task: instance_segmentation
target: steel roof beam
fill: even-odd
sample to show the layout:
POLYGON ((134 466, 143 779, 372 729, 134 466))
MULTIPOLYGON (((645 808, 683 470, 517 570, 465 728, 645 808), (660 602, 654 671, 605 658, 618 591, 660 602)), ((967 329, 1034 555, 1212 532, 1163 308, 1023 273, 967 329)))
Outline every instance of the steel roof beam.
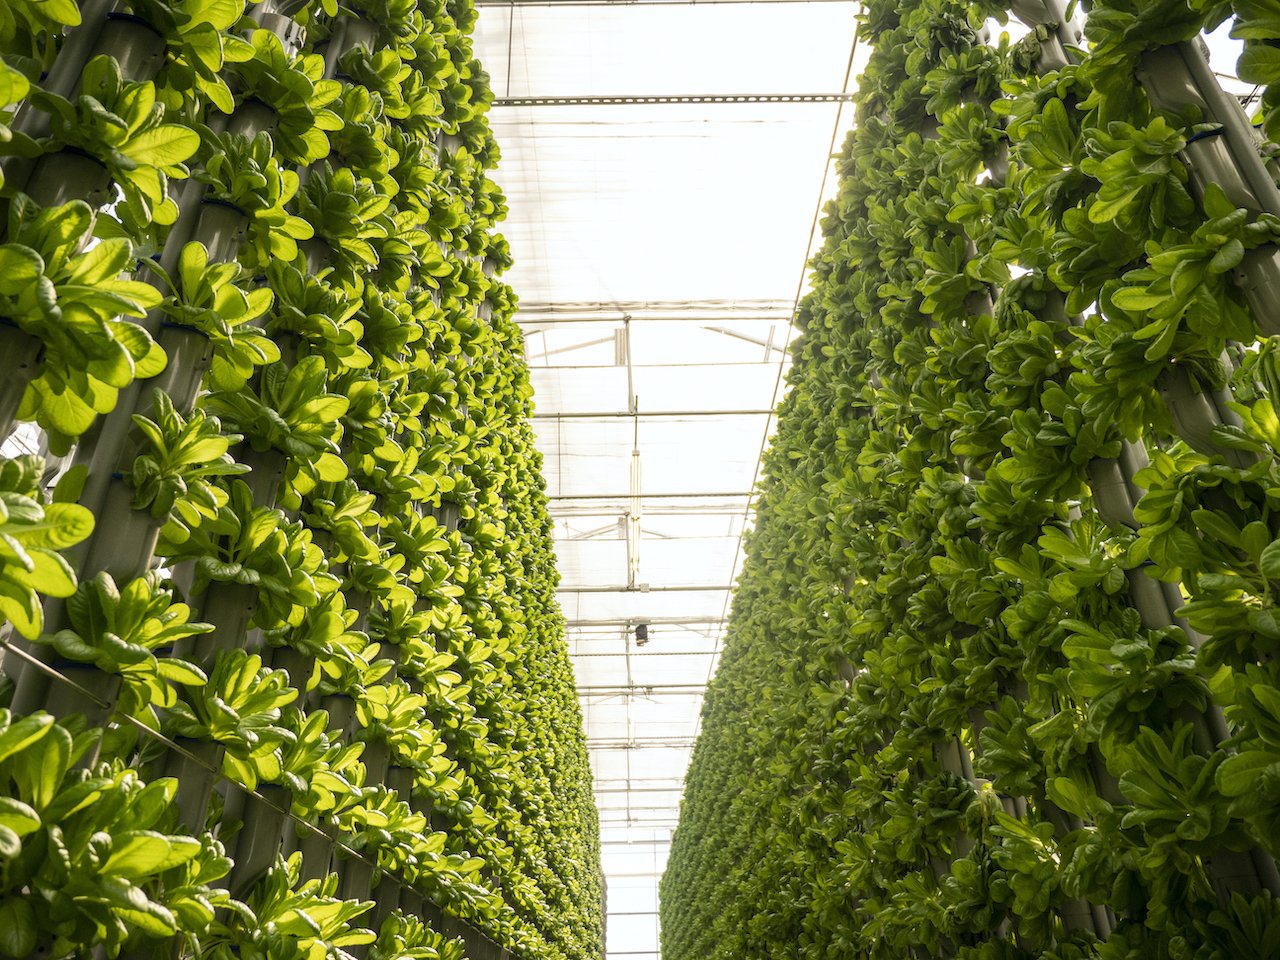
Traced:
POLYGON ((616 736, 611 740, 591 740, 589 736, 586 745, 586 749, 591 750, 685 750, 694 744, 694 737, 665 737, 661 740, 656 737, 652 740, 618 740, 616 736))
MULTIPOLYGON (((754 492, 712 492, 702 493, 698 492, 682 493, 642 493, 640 498, 644 500, 653 499, 685 499, 748 498, 754 496, 754 492)), ((548 501, 555 502, 589 500, 629 500, 632 496, 626 492, 617 494, 597 494, 559 495, 549 496, 548 501)))
POLYGON ((623 626, 633 625, 641 620, 650 625, 714 624, 726 622, 727 618, 720 616, 696 616, 692 617, 660 617, 593 619, 570 620, 566 622, 566 627, 623 626))
POLYGON ((858 94, 846 92, 842 93, 755 93, 721 94, 627 95, 579 95, 506 97, 494 98, 491 107, 588 106, 631 105, 711 105, 793 103, 800 104, 853 102, 858 94))
POLYGON ((622 788, 608 788, 596 789, 592 792, 599 794, 647 793, 656 792, 660 792, 683 793, 683 785, 670 787, 644 787, 622 788))
POLYGON ((852 6, 857 0, 473 0, 474 5, 478 7, 598 7, 663 6, 669 7, 719 5, 743 5, 815 3, 825 4, 834 3, 846 3, 852 6))
POLYGON ((656 411, 591 411, 581 412, 551 411, 533 414, 531 420, 595 419, 668 418, 695 418, 702 417, 771 415, 776 411, 771 408, 763 409, 656 411))
POLYGON ((698 684, 647 684, 641 683, 628 686, 618 685, 581 686, 576 688, 579 694, 596 695, 603 695, 607 693, 617 693, 640 692, 656 690, 663 690, 693 692, 705 692, 705 686, 698 684))
MULTIPOLYGON (((634 655, 641 658, 680 656, 713 656, 718 655, 719 651, 715 649, 710 649, 705 651, 679 651, 665 652, 657 651, 650 653, 638 653, 634 655)), ((609 657, 621 657, 625 655, 621 651, 614 653, 592 653, 570 654, 571 659, 579 659, 609 657)))
MULTIPOLYGON (((633 586, 620 585, 616 586, 559 586, 556 592, 577 594, 624 593, 702 592, 717 592, 735 589, 733 585, 679 585, 649 586, 643 585, 633 586)), ((583 539, 575 536, 574 540, 583 539)), ((683 539, 681 538, 664 538, 668 539, 683 539)))

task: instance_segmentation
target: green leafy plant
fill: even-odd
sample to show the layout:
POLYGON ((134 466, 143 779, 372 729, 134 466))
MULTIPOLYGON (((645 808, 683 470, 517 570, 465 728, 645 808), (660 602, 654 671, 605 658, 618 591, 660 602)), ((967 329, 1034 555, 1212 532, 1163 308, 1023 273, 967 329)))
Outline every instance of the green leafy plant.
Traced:
POLYGON ((154 573, 130 581, 121 590, 107 573, 101 573, 82 584, 66 604, 68 628, 38 638, 67 660, 93 664, 104 672, 122 677, 124 689, 118 707, 121 713, 138 718, 158 729, 159 721, 156 709, 174 707, 178 695, 174 685, 192 686, 208 682, 204 672, 190 663, 177 658, 156 655, 183 638, 212 632, 212 625, 190 621, 191 610, 185 604, 173 602, 173 596, 161 588, 154 573))
POLYGON ((393 232, 392 221, 384 214, 390 204, 390 198, 379 192, 372 181, 356 177, 348 167, 333 168, 326 162, 322 162, 299 193, 299 211, 315 227, 317 236, 325 242, 335 258, 335 277, 358 292, 361 287, 359 280, 362 271, 379 263, 371 241, 387 236, 393 232))
POLYGON ((152 286, 121 276, 132 264, 132 245, 125 239, 108 239, 82 250, 92 233, 93 214, 87 205, 79 201, 44 210, 22 194, 9 205, 7 244, 0 245, 0 316, 42 341, 44 353, 40 374, 28 387, 17 415, 35 420, 50 434, 52 450, 65 452, 72 440, 88 429, 98 414, 112 410, 118 391, 136 379, 154 376, 163 369, 166 357, 144 329, 126 317, 141 317, 160 300, 152 286))
POLYGON ((74 736, 42 712, 19 719, 0 709, 0 786, 4 791, 0 828, 0 919, 0 952, 13 958, 27 957, 37 950, 66 957, 85 943, 98 943, 115 956, 126 941, 173 937, 180 925, 197 932, 212 921, 212 904, 222 901, 206 884, 221 875, 215 862, 210 870, 184 871, 194 860, 217 856, 201 839, 163 832, 177 783, 169 778, 144 785, 128 768, 97 777, 71 766, 90 745, 92 735, 74 736), (165 887, 159 879, 172 870, 195 882, 165 887))
MULTIPOLYGON (((30 92, 30 83, 24 75, 0 60, 0 145, 12 143, 14 136, 14 132, 11 126, 14 112, 11 108, 25 99, 30 92)), ((0 169, 0 191, 4 185, 3 171, 0 169)))
POLYGON ((307 164, 325 157, 330 150, 325 131, 337 129, 340 120, 327 106, 339 95, 341 87, 337 81, 323 79, 324 59, 312 53, 290 58, 276 34, 258 28, 251 35, 249 41, 253 49, 253 56, 235 64, 231 69, 244 99, 255 99, 266 105, 277 115, 277 125, 274 142, 281 155, 291 163, 307 164))
POLYGON ((249 468, 235 462, 228 453, 230 447, 241 439, 239 435, 223 433, 219 421, 197 409, 188 419, 178 413, 167 395, 158 389, 152 393, 155 420, 137 413, 132 417, 148 444, 135 460, 131 471, 126 478, 135 490, 133 509, 148 510, 154 517, 164 518, 174 511, 179 512, 188 524, 198 525, 202 518, 213 519, 227 501, 227 493, 209 479, 246 473, 249 468))
POLYGON ((77 504, 58 501, 44 502, 41 487, 43 461, 36 457, 20 457, 0 461, 0 611, 23 636, 33 640, 40 635, 44 623, 41 596, 69 597, 76 591, 76 578, 71 567, 58 551, 71 547, 88 537, 94 526, 93 514, 77 504))
POLYGON ((50 114, 52 133, 44 148, 49 151, 72 147, 100 161, 124 191, 126 202, 137 206, 143 218, 162 224, 172 223, 178 214, 176 204, 167 196, 167 178, 185 178, 189 172, 183 164, 199 149, 199 135, 183 124, 164 123, 164 108, 156 102, 154 86, 150 82, 134 83, 123 80, 116 60, 100 55, 85 66, 77 99, 73 102, 41 89, 32 93, 33 101, 50 114))
POLYGON ((217 133, 204 127, 201 131, 202 146, 198 155, 203 165, 192 176, 208 187, 207 198, 230 204, 251 218, 247 238, 253 262, 267 265, 278 259, 292 261, 297 255, 297 241, 312 238, 314 231, 312 225, 285 208, 298 192, 299 175, 281 164, 275 155, 273 141, 267 132, 258 132, 253 138, 231 133, 217 133))
POLYGON ((201 517, 198 524, 186 526, 180 516, 172 517, 162 532, 160 552, 174 562, 195 560, 195 593, 203 593, 210 582, 243 584, 257 588, 258 603, 254 621, 267 630, 301 622, 306 610, 315 606, 338 588, 337 580, 322 570, 323 556, 300 524, 287 524, 279 510, 253 506, 251 494, 243 481, 233 480, 228 498, 212 520, 201 517))
POLYGON ((299 692, 289 686, 288 673, 263 667, 261 657, 239 650, 220 652, 206 683, 186 688, 185 696, 169 708, 167 728, 180 737, 217 742, 227 748, 222 766, 226 775, 252 789, 262 780, 273 781, 281 778, 284 745, 296 741, 296 735, 281 724, 281 709, 295 700, 299 692))
POLYGON ((370 960, 463 960, 463 946, 459 940, 447 940, 440 934, 432 930, 418 918, 395 911, 381 926, 376 940, 370 947, 370 960))
POLYGON ((225 114, 233 113, 234 101, 222 73, 227 62, 240 62, 252 56, 253 47, 231 32, 243 11, 233 4, 203 2, 196 0, 129 0, 128 7, 165 38, 168 56, 160 85, 160 94, 167 107, 176 110, 187 104, 210 103, 225 114))
POLYGON ((354 926, 354 921, 373 906, 372 901, 345 901, 335 896, 339 878, 335 873, 318 880, 301 880, 301 856, 295 853, 287 859, 279 859, 250 896, 226 921, 218 924, 208 937, 201 941, 202 954, 218 960, 249 958, 256 960, 286 960, 298 957, 354 960, 345 948, 372 942, 376 937, 371 930, 354 926))
POLYGON ((167 278, 171 293, 161 304, 170 322, 199 331, 209 337, 214 349, 210 381, 224 389, 241 389, 257 367, 278 361, 280 357, 279 347, 254 324, 271 307, 272 295, 269 287, 246 291, 235 282, 243 276, 242 268, 236 263, 209 263, 207 247, 197 242, 185 245, 179 258, 176 282, 167 278))
POLYGON ((282 757, 280 779, 293 793, 295 808, 309 815, 332 813, 360 800, 363 769, 358 759, 363 749, 363 744, 344 744, 339 740, 330 739, 327 732, 329 718, 324 709, 305 713, 295 707, 289 707, 284 711, 283 724, 293 732, 295 738, 285 744, 282 757))
POLYGON ((81 23, 80 7, 72 0, 17 0, 0 13, 0 50, 16 57, 26 57, 45 69, 51 65, 57 49, 57 41, 64 27, 75 27, 81 23))
POLYGON ((258 449, 273 447, 297 459, 307 483, 299 492, 307 492, 318 482, 338 482, 347 476, 346 465, 339 456, 340 418, 348 407, 348 399, 327 391, 327 374, 322 357, 312 356, 301 360, 286 372, 279 364, 268 367, 262 374, 261 393, 221 391, 204 399, 205 407, 220 416, 228 426, 240 432, 258 449))

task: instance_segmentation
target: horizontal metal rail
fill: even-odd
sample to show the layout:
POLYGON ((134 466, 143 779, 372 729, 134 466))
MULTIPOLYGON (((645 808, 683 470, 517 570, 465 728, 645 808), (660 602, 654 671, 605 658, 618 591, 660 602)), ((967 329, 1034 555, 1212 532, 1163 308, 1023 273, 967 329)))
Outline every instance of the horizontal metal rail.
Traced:
POLYGON ((683 784, 670 787, 643 787, 621 788, 610 788, 596 789, 592 792, 599 794, 615 794, 665 792, 679 793, 683 793, 683 784))
MULTIPOLYGON (((754 492, 714 492, 702 493, 698 492, 680 493, 640 493, 638 498, 642 500, 657 499, 704 499, 727 498, 747 498, 753 496, 754 492)), ((633 495, 629 493, 612 493, 606 494, 558 495, 547 497, 552 502, 595 500, 630 500, 633 495)))
MULTIPOLYGON (((630 322, 639 324, 671 322, 699 325, 711 322, 751 322, 790 323, 793 318, 789 315, 767 315, 763 314, 731 315, 710 312, 699 316, 674 314, 637 317, 631 314, 630 322)), ((623 324, 628 318, 621 314, 594 316, 564 315, 554 314, 517 316, 514 321, 522 327, 536 324, 540 325, 557 326, 567 324, 623 324)))
POLYGON ((582 95, 503 97, 493 99, 492 107, 587 106, 695 104, 700 105, 756 104, 765 103, 836 103, 853 102, 859 94, 853 93, 839 93, 779 94, 758 93, 754 94, 689 94, 667 95, 582 95))
POLYGON ((691 737, 678 737, 626 740, 617 738, 594 740, 588 739, 587 743, 588 749, 681 749, 693 746, 696 738, 691 737))
POLYGON ((633 625, 642 620, 650 625, 712 624, 725 622, 727 618, 722 616, 690 616, 688 617, 644 617, 570 620, 566 621, 566 626, 571 627, 598 626, 622 626, 633 625))
MULTIPOLYGON (((734 589, 734 585, 696 585, 632 586, 625 585, 607 586, 566 586, 560 585, 556 591, 560 593, 588 594, 605 593, 653 593, 676 592, 720 592, 734 589)), ((668 538, 677 540, 683 538, 668 538)))
POLYGON ((714 656, 719 654, 721 650, 713 649, 702 651, 679 651, 667 652, 656 650, 649 652, 634 649, 628 652, 620 650, 612 653, 591 653, 571 654, 571 659, 578 659, 608 657, 623 657, 628 656, 635 658, 682 656, 714 656))
POLYGON ((618 7, 645 6, 685 7, 714 5, 767 5, 790 4, 821 4, 842 3, 853 6, 857 0, 473 0, 475 6, 480 7, 618 7))
POLYGON ((692 418, 714 416, 748 416, 771 415, 775 412, 772 408, 762 409, 651 411, 645 410, 623 411, 562 412, 558 411, 536 412, 532 415, 532 420, 599 419, 666 418, 692 418))
POLYGON ((706 689, 704 684, 677 683, 657 684, 633 683, 634 684, 590 685, 577 687, 577 693, 589 693, 596 695, 611 692, 625 693, 630 692, 642 692, 648 690, 674 690, 700 692, 706 689))

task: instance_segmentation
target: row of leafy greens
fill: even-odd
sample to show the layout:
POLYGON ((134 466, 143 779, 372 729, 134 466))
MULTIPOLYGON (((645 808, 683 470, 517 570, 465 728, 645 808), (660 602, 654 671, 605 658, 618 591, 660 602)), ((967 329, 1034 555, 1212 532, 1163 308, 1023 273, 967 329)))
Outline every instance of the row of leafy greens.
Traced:
POLYGON ((1239 74, 1263 93, 1258 126, 1273 133, 1279 35, 1273 6, 1244 2, 1112 0, 1090 4, 1079 35, 1077 11, 1029 1, 1014 6, 1030 33, 1012 43, 1004 4, 872 0, 861 15, 860 41, 874 48, 859 86, 856 124, 838 157, 839 191, 827 208, 797 341, 721 662, 709 690, 661 895, 662 947, 666 960, 865 957, 1216 959, 1273 956, 1279 948, 1280 672, 1275 599, 1280 580, 1280 439, 1274 295, 1277 194, 1269 173, 1242 186, 1245 168, 1263 170, 1252 130, 1174 101, 1169 92, 1196 89, 1197 36, 1227 21, 1246 44, 1239 74), (1243 129, 1247 148, 1219 173, 1205 159, 1243 129))
POLYGON ((15 0, 0 7, 0 438, 0 609, 7 646, 0 709, 0 956, 423 960, 512 957, 572 960, 600 955, 602 928, 598 833, 581 719, 555 594, 557 579, 513 290, 496 276, 512 262, 497 226, 506 201, 489 174, 499 157, 485 114, 493 96, 470 43, 476 15, 470 0, 84 0, 15 0))

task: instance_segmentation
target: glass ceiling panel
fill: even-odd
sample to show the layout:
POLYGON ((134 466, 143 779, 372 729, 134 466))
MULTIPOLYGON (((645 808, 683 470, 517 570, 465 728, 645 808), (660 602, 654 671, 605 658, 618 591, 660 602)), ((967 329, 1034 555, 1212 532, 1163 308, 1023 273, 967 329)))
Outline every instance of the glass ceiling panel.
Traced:
MULTIPOLYGON (((743 513, 697 514, 655 513, 642 511, 642 530, 645 540, 665 540, 682 536, 705 537, 738 537, 744 526, 743 513)), ((576 512, 572 518, 559 516, 556 521, 558 537, 580 541, 607 540, 617 531, 617 520, 624 511, 576 512)))
POLYGON ((601 794, 598 799, 598 805, 601 811, 609 810, 626 809, 629 803, 650 805, 663 808, 674 809, 678 808, 682 795, 680 791, 655 791, 636 791, 631 793, 601 794))
POLYGON ((703 104, 494 108, 489 118, 504 155, 497 174, 511 206, 536 207, 542 214, 537 222, 508 221, 503 229, 517 260, 507 277, 523 299, 532 302, 693 300, 722 297, 727 290, 743 300, 770 299, 796 287, 796 261, 777 257, 774 245, 763 241, 761 205, 769 205, 771 225, 785 234, 804 236, 812 221, 814 171, 820 177, 838 105, 831 103, 717 104, 713 115, 703 104), (713 217, 716 227, 692 227, 713 217))
MULTIPOLYGON (((727 587, 725 581, 740 542, 737 536, 719 537, 685 537, 666 539, 645 538, 640 548, 641 570, 639 582, 647 582, 646 576, 665 587, 672 586, 727 587)), ((582 585, 625 587, 628 579, 626 541, 615 539, 569 539, 558 541, 557 548, 560 569, 566 592, 582 585)))
POLYGON ((642 849, 632 850, 622 847, 605 847, 601 852, 606 872, 624 876, 660 872, 666 861, 667 851, 658 845, 642 849))
POLYGON ((689 726, 696 721, 696 715, 690 719, 661 718, 649 723, 637 721, 634 724, 635 735, 641 737, 662 739, 687 738, 689 734, 689 726))
POLYGON ((569 539, 558 541, 556 545, 558 564, 562 579, 566 584, 590 582, 597 577, 608 579, 615 584, 626 583, 628 575, 626 543, 620 540, 580 540, 569 539))
POLYGON ((608 926, 608 937, 610 949, 626 950, 630 953, 647 949, 656 951, 658 947, 658 921, 656 915, 625 913, 611 916, 608 926))
MULTIPOLYGON (((756 362, 723 365, 698 362, 685 366, 632 366, 632 376, 641 414, 693 410, 705 407, 707 398, 715 397, 720 410, 755 410, 761 396, 770 396, 777 380, 778 365, 761 362, 758 357, 756 362)), ((552 366, 530 370, 536 396, 558 396, 557 413, 577 414, 628 411, 627 378, 611 364, 607 366, 552 366)), ((744 344, 760 353, 765 351, 758 345, 744 344)))
MULTIPOLYGON (((570 620, 598 620, 608 618, 619 620, 645 620, 656 617, 720 616, 724 608, 725 590, 642 593, 638 592, 612 593, 571 593, 562 585, 559 600, 565 616, 570 620)), ((651 625, 649 631, 651 643, 662 639, 682 642, 690 633, 689 625, 651 625)), ((593 637, 588 636, 588 627, 571 633, 571 640, 577 640, 579 648, 576 652, 594 652, 593 637)), ((611 630, 613 637, 618 636, 618 628, 611 630)))
POLYGON ((735 537, 684 537, 677 539, 652 539, 644 541, 641 557, 642 572, 641 583, 647 577, 659 583, 677 585, 688 584, 700 586, 727 586, 725 572, 731 568, 740 543, 739 538, 735 537))
POLYGON ((603 7, 482 7, 475 44, 491 77, 491 86, 499 96, 598 94, 648 94, 756 92, 830 92, 841 77, 832 75, 831 63, 843 65, 848 56, 852 26, 849 6, 839 5, 833 15, 828 5, 754 6, 614 5, 603 7), (504 55, 509 44, 513 55, 510 70, 504 55), (803 51, 803 56, 781 55, 786 50, 803 51))
POLYGON ((673 683, 679 678, 689 677, 693 683, 705 683, 709 676, 713 655, 709 653, 692 656, 677 656, 666 654, 633 654, 629 657, 622 653, 580 658, 574 664, 579 687, 639 685, 673 683))
POLYGON ((632 775, 639 778, 654 777, 668 777, 687 770, 691 748, 648 748, 631 750, 632 758, 632 775))
MULTIPOLYGON (((641 494, 640 499, 643 514, 650 517, 675 514, 743 517, 747 508, 748 492, 719 491, 705 494, 692 493, 669 495, 641 494)), ((631 502, 628 494, 616 492, 612 494, 600 494, 554 497, 552 507, 557 518, 584 516, 618 515, 630 509, 631 502)))
MULTIPOLYGON (((772 421, 769 414, 649 419, 641 417, 638 424, 631 418, 543 420, 534 421, 539 447, 544 453, 544 469, 550 497, 619 493, 629 490, 632 449, 640 449, 642 492, 652 495, 671 493, 734 493, 750 490, 767 425, 772 421)), ((763 409, 771 405, 766 399, 763 409)))
MULTIPOLYGON (((608 887, 610 893, 616 895, 616 901, 611 896, 611 902, 620 902, 623 906, 619 906, 618 911, 610 911, 610 920, 618 912, 624 910, 628 912, 653 911, 657 909, 658 901, 656 885, 650 878, 624 878, 618 877, 610 880, 608 887)), ((648 960, 645 956, 636 955, 635 960, 648 960)), ((648 956, 656 957, 656 953, 648 956)))

